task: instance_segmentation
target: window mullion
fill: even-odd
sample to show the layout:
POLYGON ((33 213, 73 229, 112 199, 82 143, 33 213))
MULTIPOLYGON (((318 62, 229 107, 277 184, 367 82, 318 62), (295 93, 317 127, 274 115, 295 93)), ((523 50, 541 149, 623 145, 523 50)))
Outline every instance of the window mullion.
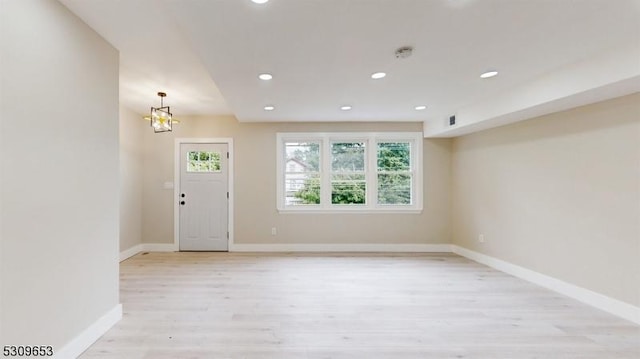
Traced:
POLYGON ((367 208, 373 208, 377 207, 377 142, 374 137, 370 137, 367 141, 366 149, 367 161, 366 175, 367 181, 367 208))
POLYGON ((411 186, 411 205, 415 207, 418 196, 416 172, 419 167, 417 166, 422 166, 422 164, 419 164, 418 161, 422 157, 417 155, 416 149, 417 145, 416 141, 411 140, 410 142, 410 159, 411 159, 409 171, 411 178, 410 184, 411 186))
POLYGON ((327 208, 331 207, 331 159, 330 140, 328 137, 324 137, 320 139, 321 155, 321 170, 322 168, 321 177, 321 205, 323 208, 327 208))

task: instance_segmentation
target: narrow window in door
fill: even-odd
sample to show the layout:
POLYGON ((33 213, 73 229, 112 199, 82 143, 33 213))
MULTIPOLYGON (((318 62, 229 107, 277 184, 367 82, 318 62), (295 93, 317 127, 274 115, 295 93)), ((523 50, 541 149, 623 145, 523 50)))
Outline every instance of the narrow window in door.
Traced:
POLYGON ((187 154, 187 172, 203 172, 208 173, 221 171, 221 155, 219 152, 199 151, 189 151, 187 154))

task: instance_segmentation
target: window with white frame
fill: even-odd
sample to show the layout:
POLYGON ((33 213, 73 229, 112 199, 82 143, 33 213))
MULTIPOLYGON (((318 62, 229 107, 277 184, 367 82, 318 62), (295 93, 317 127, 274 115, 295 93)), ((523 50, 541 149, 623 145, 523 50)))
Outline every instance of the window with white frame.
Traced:
POLYGON ((286 212, 420 212, 422 208, 422 136, 421 132, 385 133, 277 133, 277 177, 278 190, 277 209, 286 212))

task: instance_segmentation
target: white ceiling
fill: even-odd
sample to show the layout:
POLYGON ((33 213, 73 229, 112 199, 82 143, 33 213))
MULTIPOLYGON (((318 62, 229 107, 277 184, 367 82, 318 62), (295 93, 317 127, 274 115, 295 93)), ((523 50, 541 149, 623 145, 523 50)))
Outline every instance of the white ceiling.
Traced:
MULTIPOLYGON (((121 52, 121 103, 142 114, 158 102, 156 91, 168 92, 166 102, 176 117, 195 114, 233 114, 242 121, 433 121, 513 92, 550 74, 620 48, 640 49, 640 0, 273 0, 261 6, 247 0, 60 0, 121 52), (406 59, 395 59, 394 51, 405 44, 415 48, 413 56, 406 59), (479 74, 488 69, 497 69, 501 74, 491 79, 480 79, 479 74), (267 83, 257 79, 260 72, 271 72, 275 78, 267 83), (382 70, 389 75, 381 80, 371 80, 370 74, 382 70), (340 105, 352 105, 354 110, 346 112, 339 109, 340 105), (426 111, 414 111, 415 105, 427 105, 426 111), (275 111, 263 111, 266 104, 277 106, 275 111)), ((640 76, 640 62, 628 64, 640 76)), ((593 83, 572 91, 593 90, 593 83)))

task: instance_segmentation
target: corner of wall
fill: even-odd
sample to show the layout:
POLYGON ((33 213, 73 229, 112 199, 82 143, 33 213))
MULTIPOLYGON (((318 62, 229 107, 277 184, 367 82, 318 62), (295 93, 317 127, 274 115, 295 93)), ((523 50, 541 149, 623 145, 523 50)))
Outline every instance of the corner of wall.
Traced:
POLYGON ((120 252, 131 250, 142 243, 142 209, 143 149, 141 145, 143 133, 146 123, 138 114, 120 105, 119 118, 120 176, 120 237, 119 244, 120 252))

